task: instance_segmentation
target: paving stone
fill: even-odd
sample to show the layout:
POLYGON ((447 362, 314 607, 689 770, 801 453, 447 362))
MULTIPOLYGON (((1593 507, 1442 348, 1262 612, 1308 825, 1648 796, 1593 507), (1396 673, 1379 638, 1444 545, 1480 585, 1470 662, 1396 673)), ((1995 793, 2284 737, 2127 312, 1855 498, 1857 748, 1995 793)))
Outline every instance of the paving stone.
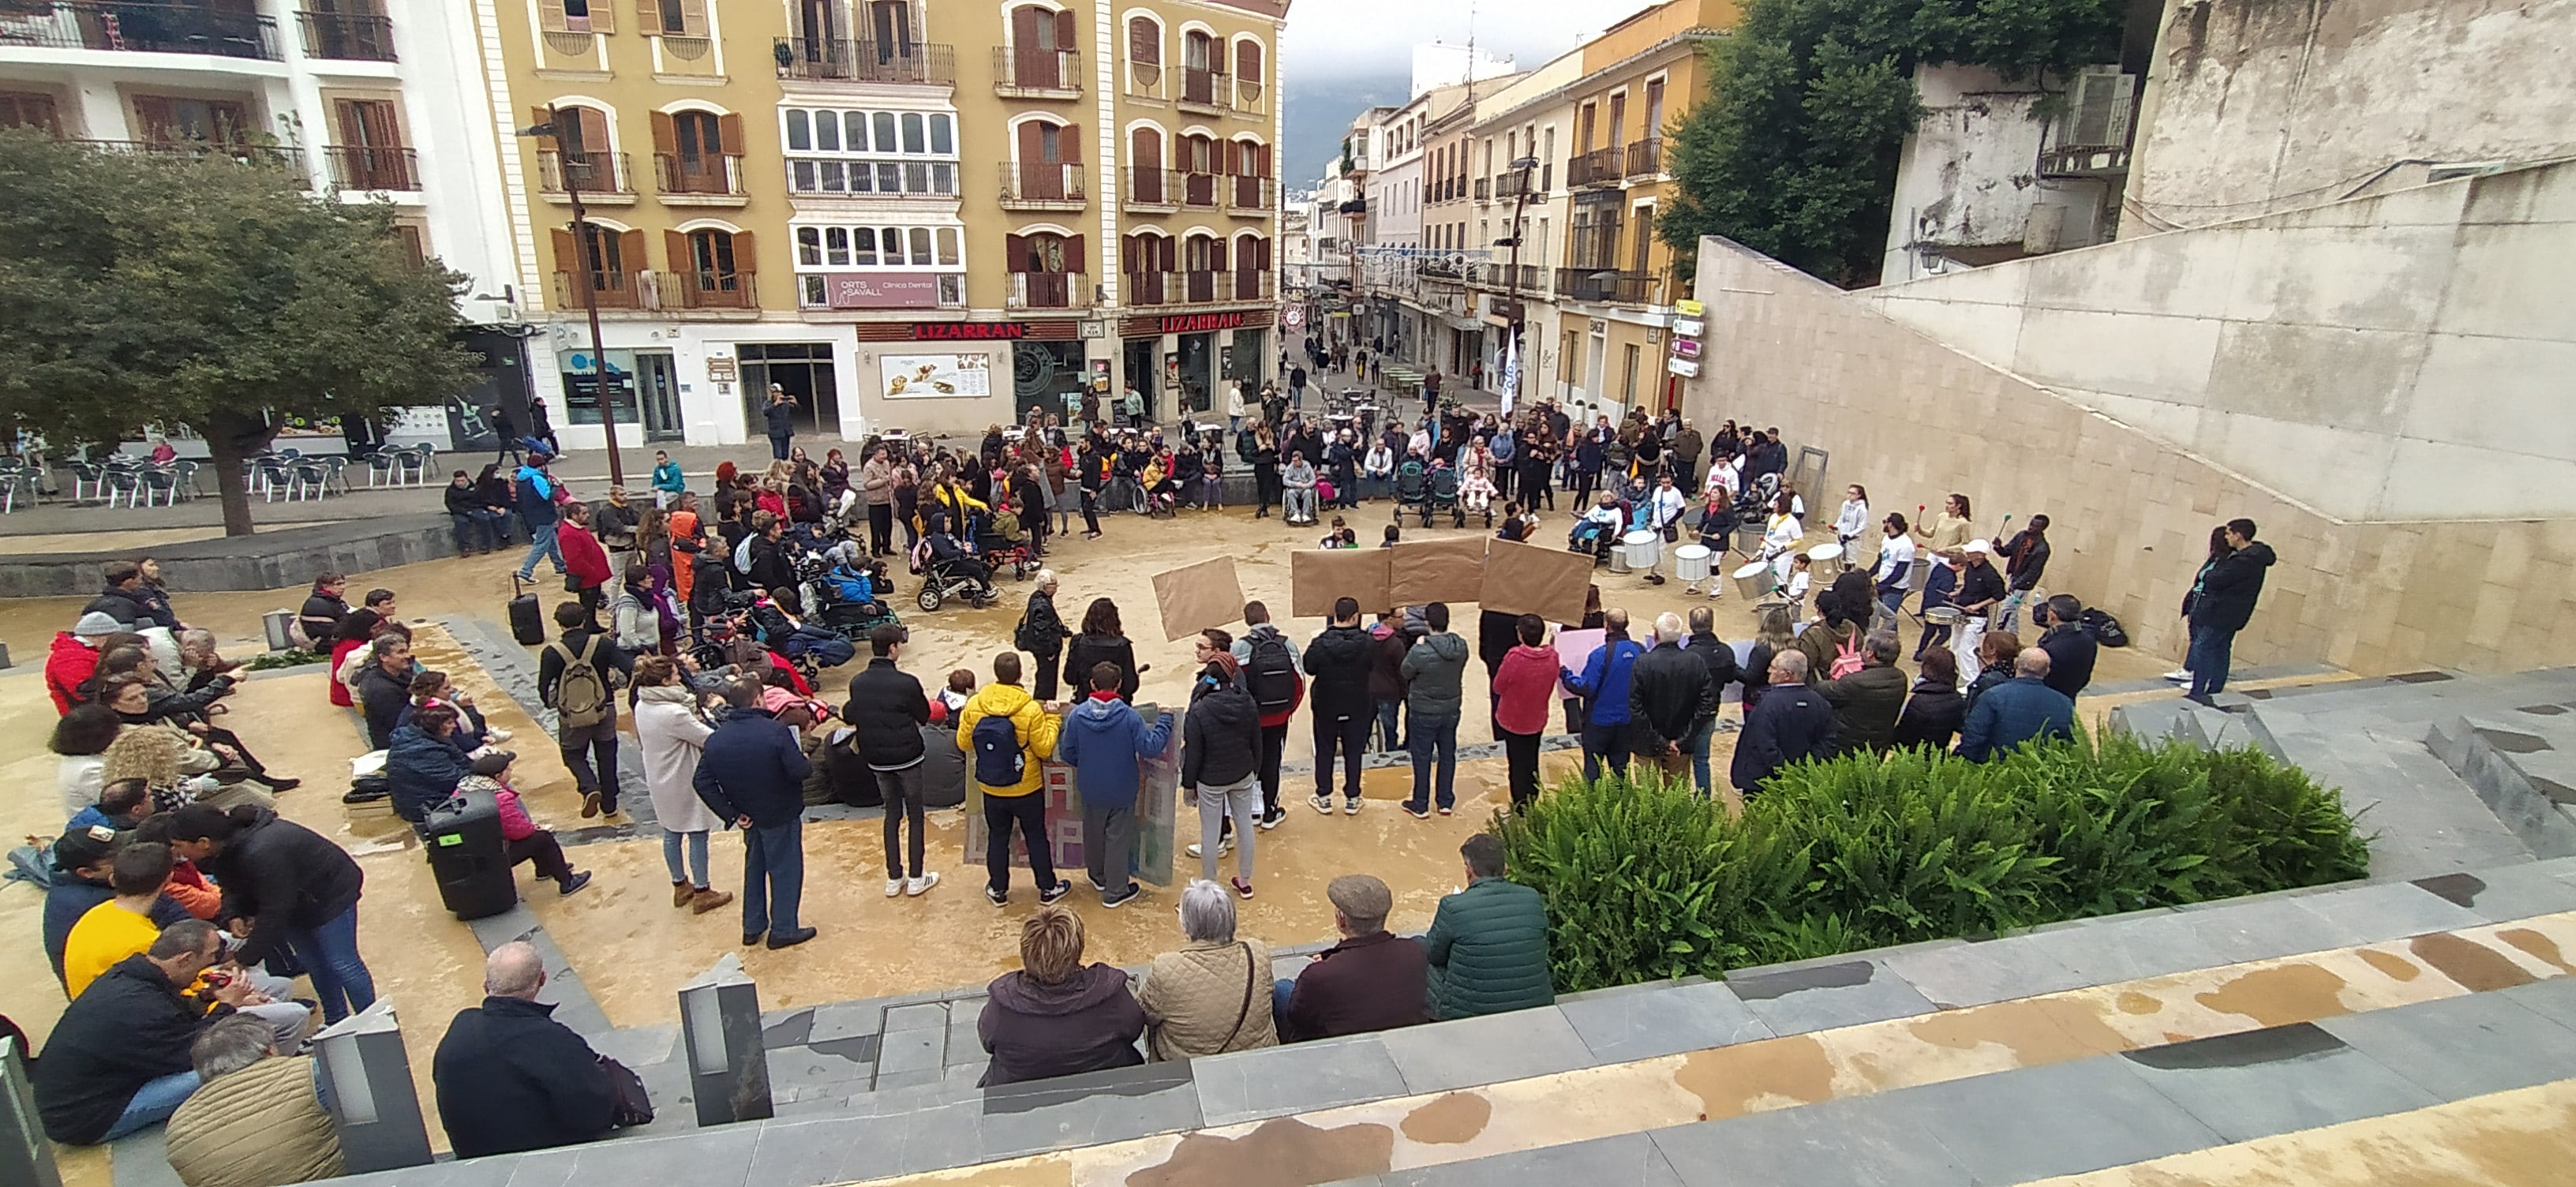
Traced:
POLYGON ((676 1057, 678 1050, 679 1028, 675 1023, 618 1029, 602 1035, 591 1036, 588 1040, 594 1051, 632 1067, 664 1062, 676 1057))
POLYGON ((935 1072, 943 1065, 946 1031, 942 1029, 893 1030, 882 1036, 877 1063, 881 1073, 919 1071, 926 1070, 935 1072))
POLYGON ((1726 984, 1701 981, 1693 984, 1632 986, 1601 994, 1559 999, 1557 1008, 1600 1063, 1622 1062, 1772 1037, 1770 1032, 1726 984))
MULTIPOLYGON (((2525 863, 2443 876, 2438 887, 2426 884, 2425 888, 2491 922, 2508 922, 2540 915, 2576 911, 2576 883, 2552 867, 2554 863, 2525 863)), ((2419 886, 2435 881, 2419 879, 2419 886)))
POLYGON ((2352 946, 2361 942, 2358 932, 2305 907, 2303 898, 2265 896, 2257 899, 2220 905, 2204 910, 2178 911, 2174 917, 2227 963, 2242 963, 2352 946))
POLYGON ((881 1006, 871 1003, 844 1003, 816 1007, 809 1041, 818 1042, 881 1033, 885 1011, 881 1006))
POLYGON ((1930 1134, 1979 1183, 2011 1184, 2138 1162, 2222 1143, 2219 1134, 2141 1080, 2123 1059, 2105 1056, 1997 1073, 1895 1091, 1867 1099, 1930 1134))
POLYGON ((581 1151, 575 1148, 539 1152, 518 1157, 512 1161, 512 1172, 509 1181, 510 1187, 566 1187, 579 1182, 575 1173, 581 1151))
POLYGON ((2481 993, 2344 1016, 2318 1023, 2323 1029, 2446 1102, 2576 1077, 2576 1033, 2554 1018, 2576 1019, 2576 1014, 2550 1016, 2536 1011, 2542 1008, 2508 993, 2481 993))
POLYGON ((919 1087, 938 1087, 944 1085, 943 1069, 935 1067, 925 1069, 901 1071, 887 1071, 881 1064, 875 1080, 875 1093, 882 1094, 903 1089, 919 1087))
POLYGON ((765 1047, 772 1050, 803 1045, 810 1041, 814 1018, 814 1009, 800 1008, 763 1016, 763 1042, 765 1047))
POLYGON ((2232 963, 2199 936, 2195 922, 2169 912, 2112 920, 2093 921, 2020 937, 2036 950, 2077 974, 2085 985, 2105 985, 2232 963))
POLYGON ((1552 1006, 1381 1032, 1378 1036, 1412 1093, 1426 1093, 1525 1078, 1591 1066, 1600 1062, 1564 1016, 1552 1006))
POLYGON ((904 1118, 835 1116, 829 1120, 763 1123, 758 1129, 758 1140, 748 1160, 747 1187, 804 1187, 880 1177, 898 1173, 904 1118))
POLYGON ((971 1016, 963 1021, 952 1021, 946 1029, 946 1062, 953 1064, 965 1062, 983 1063, 989 1056, 982 1049, 977 1020, 971 1016))
POLYGON ((1143 1065, 988 1090, 982 1095, 982 1157, 988 1160, 1053 1149, 1066 1149, 1196 1128, 1202 1121, 1191 1064, 1184 1062, 1143 1065))
POLYGON ((1378 1036, 1357 1036, 1213 1056, 1191 1061, 1205 1124, 1215 1126, 1358 1102, 1408 1095, 1405 1079, 1378 1036))
POLYGON ((981 1103, 969 1100, 934 1106, 913 1112, 904 1118, 898 1173, 911 1174, 967 1165, 981 1160, 981 1103))
POLYGON ((1890 955, 1881 960, 1885 969, 1913 986, 1922 996, 1944 1008, 1973 1006, 2078 988, 2095 983, 2048 954, 2030 935, 1890 955))
POLYGON ((1746 977, 1730 977, 1726 982, 1753 1014, 1777 1035, 1789 1035, 1930 1013, 1935 1007, 1902 978, 1870 960, 1854 960, 1746 977))
POLYGON ((2554 1019, 2576 1019, 2576 977, 2562 976, 2500 991, 2510 999, 2545 1018, 2554 1019))
POLYGON ((575 1181, 582 1184, 660 1182, 702 1187, 742 1187, 760 1135, 756 1126, 729 1126, 666 1138, 595 1143, 579 1148, 579 1159, 574 1171, 575 1181))
POLYGON ((2301 899, 2302 907, 2351 932, 2357 944, 2370 944, 2427 933, 2477 926, 2486 922, 2477 914, 2407 882, 2389 882, 2321 893, 2301 899))
POLYGON ((1587 1187, 1683 1187, 1686 1183, 1649 1135, 1640 1132, 1379 1175, 1375 1181, 1385 1187, 1490 1187, 1497 1184, 1583 1184, 1587 1187))
POLYGON ((1968 1187, 1970 1174, 1922 1125, 1885 1107, 1878 1097, 1835 1098, 1818 1104, 1652 1131, 1651 1138, 1687 1187, 1777 1187, 1782 1184, 1904 1184, 1908 1187, 1968 1187))
POLYGON ((2122 1055, 2147 1085, 2177 1103, 2231 1143, 2426 1107, 2439 1102, 2432 1094, 2312 1023, 2300 1023, 2132 1051, 2122 1055))
POLYGON ((154 1125, 111 1143, 111 1174, 114 1187, 181 1187, 181 1180, 167 1160, 164 1126, 154 1125))
POLYGON ((947 1027, 949 1020, 948 1010, 944 1004, 921 1004, 897 1006, 886 1010, 884 1030, 888 1033, 918 1029, 933 1029, 947 1027))

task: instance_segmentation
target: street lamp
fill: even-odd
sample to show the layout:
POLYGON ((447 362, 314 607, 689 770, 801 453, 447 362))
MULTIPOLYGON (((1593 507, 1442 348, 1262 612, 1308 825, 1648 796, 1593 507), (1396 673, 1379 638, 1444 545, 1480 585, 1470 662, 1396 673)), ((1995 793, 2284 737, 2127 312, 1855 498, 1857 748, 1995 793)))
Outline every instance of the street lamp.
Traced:
POLYGON ((590 167, 591 152, 585 144, 577 154, 565 151, 559 131, 565 120, 558 106, 548 105, 548 122, 520 130, 519 135, 555 140, 559 157, 559 170, 572 214, 577 259, 575 265, 578 298, 588 320, 595 389, 605 434, 611 486, 624 486, 622 458, 617 435, 614 401, 601 342, 602 336, 596 297, 594 268, 598 262, 579 186, 579 175, 590 167))
POLYGON ((1529 181, 1539 164, 1534 156, 1523 156, 1510 162, 1509 167, 1518 175, 1514 210, 1510 227, 1510 250, 1506 276, 1507 292, 1511 301, 1510 353, 1505 360, 1513 378, 1512 400, 1516 405, 1520 396, 1520 384, 1526 380, 1527 365, 1520 358, 1524 349, 1525 317, 1524 305, 1518 293, 1518 264, 1523 236, 1523 220, 1530 193, 1529 181))

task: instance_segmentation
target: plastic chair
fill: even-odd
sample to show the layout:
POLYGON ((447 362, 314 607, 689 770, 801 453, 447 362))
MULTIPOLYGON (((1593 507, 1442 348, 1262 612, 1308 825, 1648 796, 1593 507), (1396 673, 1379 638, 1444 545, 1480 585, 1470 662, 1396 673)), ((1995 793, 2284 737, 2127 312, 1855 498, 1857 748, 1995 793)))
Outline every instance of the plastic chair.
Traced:
POLYGON ((104 494, 104 470, 97 465, 88 462, 76 461, 68 464, 75 477, 75 501, 104 494))
POLYGON ((174 462, 175 470, 174 495, 181 500, 193 499, 201 493, 198 480, 201 469, 200 463, 186 458, 174 462))
POLYGON ((327 494, 331 470, 321 459, 299 459, 290 466, 297 491, 319 499, 327 494))
POLYGON ((138 471, 136 475, 139 485, 137 493, 142 501, 138 504, 129 502, 129 506, 149 506, 154 504, 156 493, 160 498, 162 505, 174 505, 177 500, 177 473, 175 466, 168 468, 153 467, 138 471))
POLYGON ((417 447, 400 447, 394 450, 399 485, 418 485, 423 484, 428 467, 427 446, 417 447))
POLYGON ((261 458, 254 463, 253 478, 256 490, 263 495, 265 501, 274 502, 282 490, 292 499, 296 482, 285 461, 275 458, 261 458))
POLYGON ((129 505, 139 505, 138 501, 143 495, 141 477, 138 471, 122 466, 103 471, 102 485, 106 495, 106 505, 111 508, 115 507, 120 495, 127 498, 129 505))
POLYGON ((29 482, 22 462, 13 458, 0 463, 0 514, 14 513, 14 501, 22 483, 29 482))
POLYGON ((349 459, 344 456, 334 455, 323 460, 328 469, 325 478, 325 493, 334 489, 343 494, 349 493, 345 473, 349 465, 349 459))
POLYGON ((370 486, 391 485, 394 481, 396 460, 386 449, 371 450, 360 459, 366 464, 370 486))

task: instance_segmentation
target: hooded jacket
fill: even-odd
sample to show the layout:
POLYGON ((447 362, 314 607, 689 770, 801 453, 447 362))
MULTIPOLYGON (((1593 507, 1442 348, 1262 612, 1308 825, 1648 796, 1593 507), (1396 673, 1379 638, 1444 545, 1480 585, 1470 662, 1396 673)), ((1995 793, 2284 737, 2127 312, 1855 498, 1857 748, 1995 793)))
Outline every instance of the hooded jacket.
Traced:
POLYGON ((1420 632, 1409 632, 1399 623, 1379 623, 1370 630, 1372 645, 1369 688, 1372 702, 1400 701, 1405 697, 1405 680, 1401 671, 1402 663, 1413 640, 1420 632))
POLYGON ((1043 983, 1018 970, 997 978, 988 985, 988 1000, 978 1020, 978 1039, 992 1058, 977 1086, 989 1087, 1137 1065, 1144 1061, 1135 1044, 1145 1028, 1145 1013, 1129 990, 1127 973, 1103 962, 1085 966, 1060 983, 1043 983))
POLYGON ((1220 680, 1209 676, 1198 681, 1183 726, 1184 744, 1180 785, 1188 789, 1229 786, 1250 777, 1262 756, 1258 704, 1230 678, 1220 680))
POLYGON ((1264 623, 1249 627, 1245 633, 1232 642, 1230 652, 1238 667, 1238 681, 1251 691, 1252 646, 1255 640, 1276 640, 1286 651, 1292 677, 1292 693, 1286 708, 1263 712, 1259 722, 1265 727, 1283 726, 1292 718, 1307 696, 1307 682, 1299 647, 1273 624, 1264 623))
POLYGON ((223 918, 252 918, 255 922, 251 934, 234 953, 244 967, 261 962, 283 947, 289 931, 309 930, 356 908, 365 880, 359 865, 338 844, 303 826, 277 817, 271 809, 257 808, 250 824, 235 834, 222 850, 199 864, 223 889, 223 918))
POLYGON ((1470 648, 1464 638, 1452 632, 1440 631, 1424 635, 1406 654, 1400 670, 1405 682, 1408 719, 1438 720, 1459 718, 1462 710, 1462 679, 1470 648))
POLYGON ((543 1149, 589 1141, 606 1135, 612 1129, 615 1097, 609 1076, 585 1040, 551 1015, 553 1005, 511 997, 487 996, 480 1006, 457 1013, 433 1056, 433 1080, 442 1123, 458 1158, 543 1149))
POLYGON ((433 737, 414 724, 406 724, 393 730, 384 770, 391 787, 390 803, 398 817, 415 824, 421 822, 430 808, 448 799, 471 768, 466 759, 447 739, 433 737))
POLYGON ((58 632, 52 642, 44 672, 47 689, 60 714, 68 714, 69 710, 87 700, 78 690, 94 675, 100 661, 100 653, 96 647, 67 632, 58 632))
POLYGON ((857 747, 872 769, 882 771, 905 769, 921 761, 925 752, 919 728, 929 722, 928 698, 917 678, 897 667, 892 657, 874 657, 850 682, 843 718, 856 732, 857 747))
POLYGON ((1174 723, 1169 711, 1160 713, 1155 723, 1147 726, 1138 710, 1122 700, 1088 696, 1064 716, 1057 738, 1055 759, 1073 767, 1075 787, 1086 810, 1132 810, 1141 784, 1140 758, 1159 754, 1168 745, 1174 723))
MULTIPOLYGON (((1017 783, 1007 787, 982 786, 987 795, 1009 797, 1025 796, 1037 792, 1043 784, 1042 761, 1054 756, 1064 719, 1046 712, 1023 686, 998 682, 981 687, 959 711, 956 735, 958 748, 970 756, 974 753, 974 729, 984 716, 1010 717, 1023 756, 1022 773, 1017 783)), ((968 777, 974 777, 971 760, 968 777)))
POLYGON ((1321 722, 1368 715, 1372 712, 1372 677, 1376 642, 1366 630, 1355 625, 1329 627, 1311 639, 1302 657, 1310 682, 1309 693, 1315 718, 1321 722))
POLYGON ((799 743, 796 731, 762 708, 738 708, 728 711, 704 741, 700 763, 692 776, 692 786, 701 801, 719 818, 728 822, 747 815, 756 829, 793 823, 803 810, 802 785, 812 768, 799 743))
POLYGON ((1552 648, 1516 644, 1504 657, 1492 681, 1492 690, 1498 699, 1494 715, 1496 721, 1505 732, 1524 735, 1544 733, 1550 709, 1555 699, 1561 664, 1552 648))
POLYGON ((2193 625, 2231 631, 2240 630, 2249 623, 2268 571, 2277 558, 2268 544, 2253 540, 2244 547, 2212 562, 2203 570, 2194 591, 2189 618, 2193 625))

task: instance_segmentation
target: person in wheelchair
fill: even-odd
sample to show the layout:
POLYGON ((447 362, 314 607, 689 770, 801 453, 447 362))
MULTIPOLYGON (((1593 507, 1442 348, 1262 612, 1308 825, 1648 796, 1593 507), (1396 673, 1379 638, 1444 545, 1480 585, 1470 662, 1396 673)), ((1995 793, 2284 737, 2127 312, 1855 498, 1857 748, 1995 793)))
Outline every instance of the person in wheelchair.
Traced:
POLYGON ((1597 503, 1578 520, 1570 534, 1568 548, 1573 551, 1593 553, 1597 564, 1606 564, 1612 547, 1617 543, 1623 517, 1618 501, 1613 495, 1605 492, 1598 496, 1597 503))
POLYGON ((929 554, 929 561, 934 578, 956 577, 973 581, 981 598, 993 596, 990 566, 976 556, 950 532, 946 515, 933 516, 925 541, 929 554))

